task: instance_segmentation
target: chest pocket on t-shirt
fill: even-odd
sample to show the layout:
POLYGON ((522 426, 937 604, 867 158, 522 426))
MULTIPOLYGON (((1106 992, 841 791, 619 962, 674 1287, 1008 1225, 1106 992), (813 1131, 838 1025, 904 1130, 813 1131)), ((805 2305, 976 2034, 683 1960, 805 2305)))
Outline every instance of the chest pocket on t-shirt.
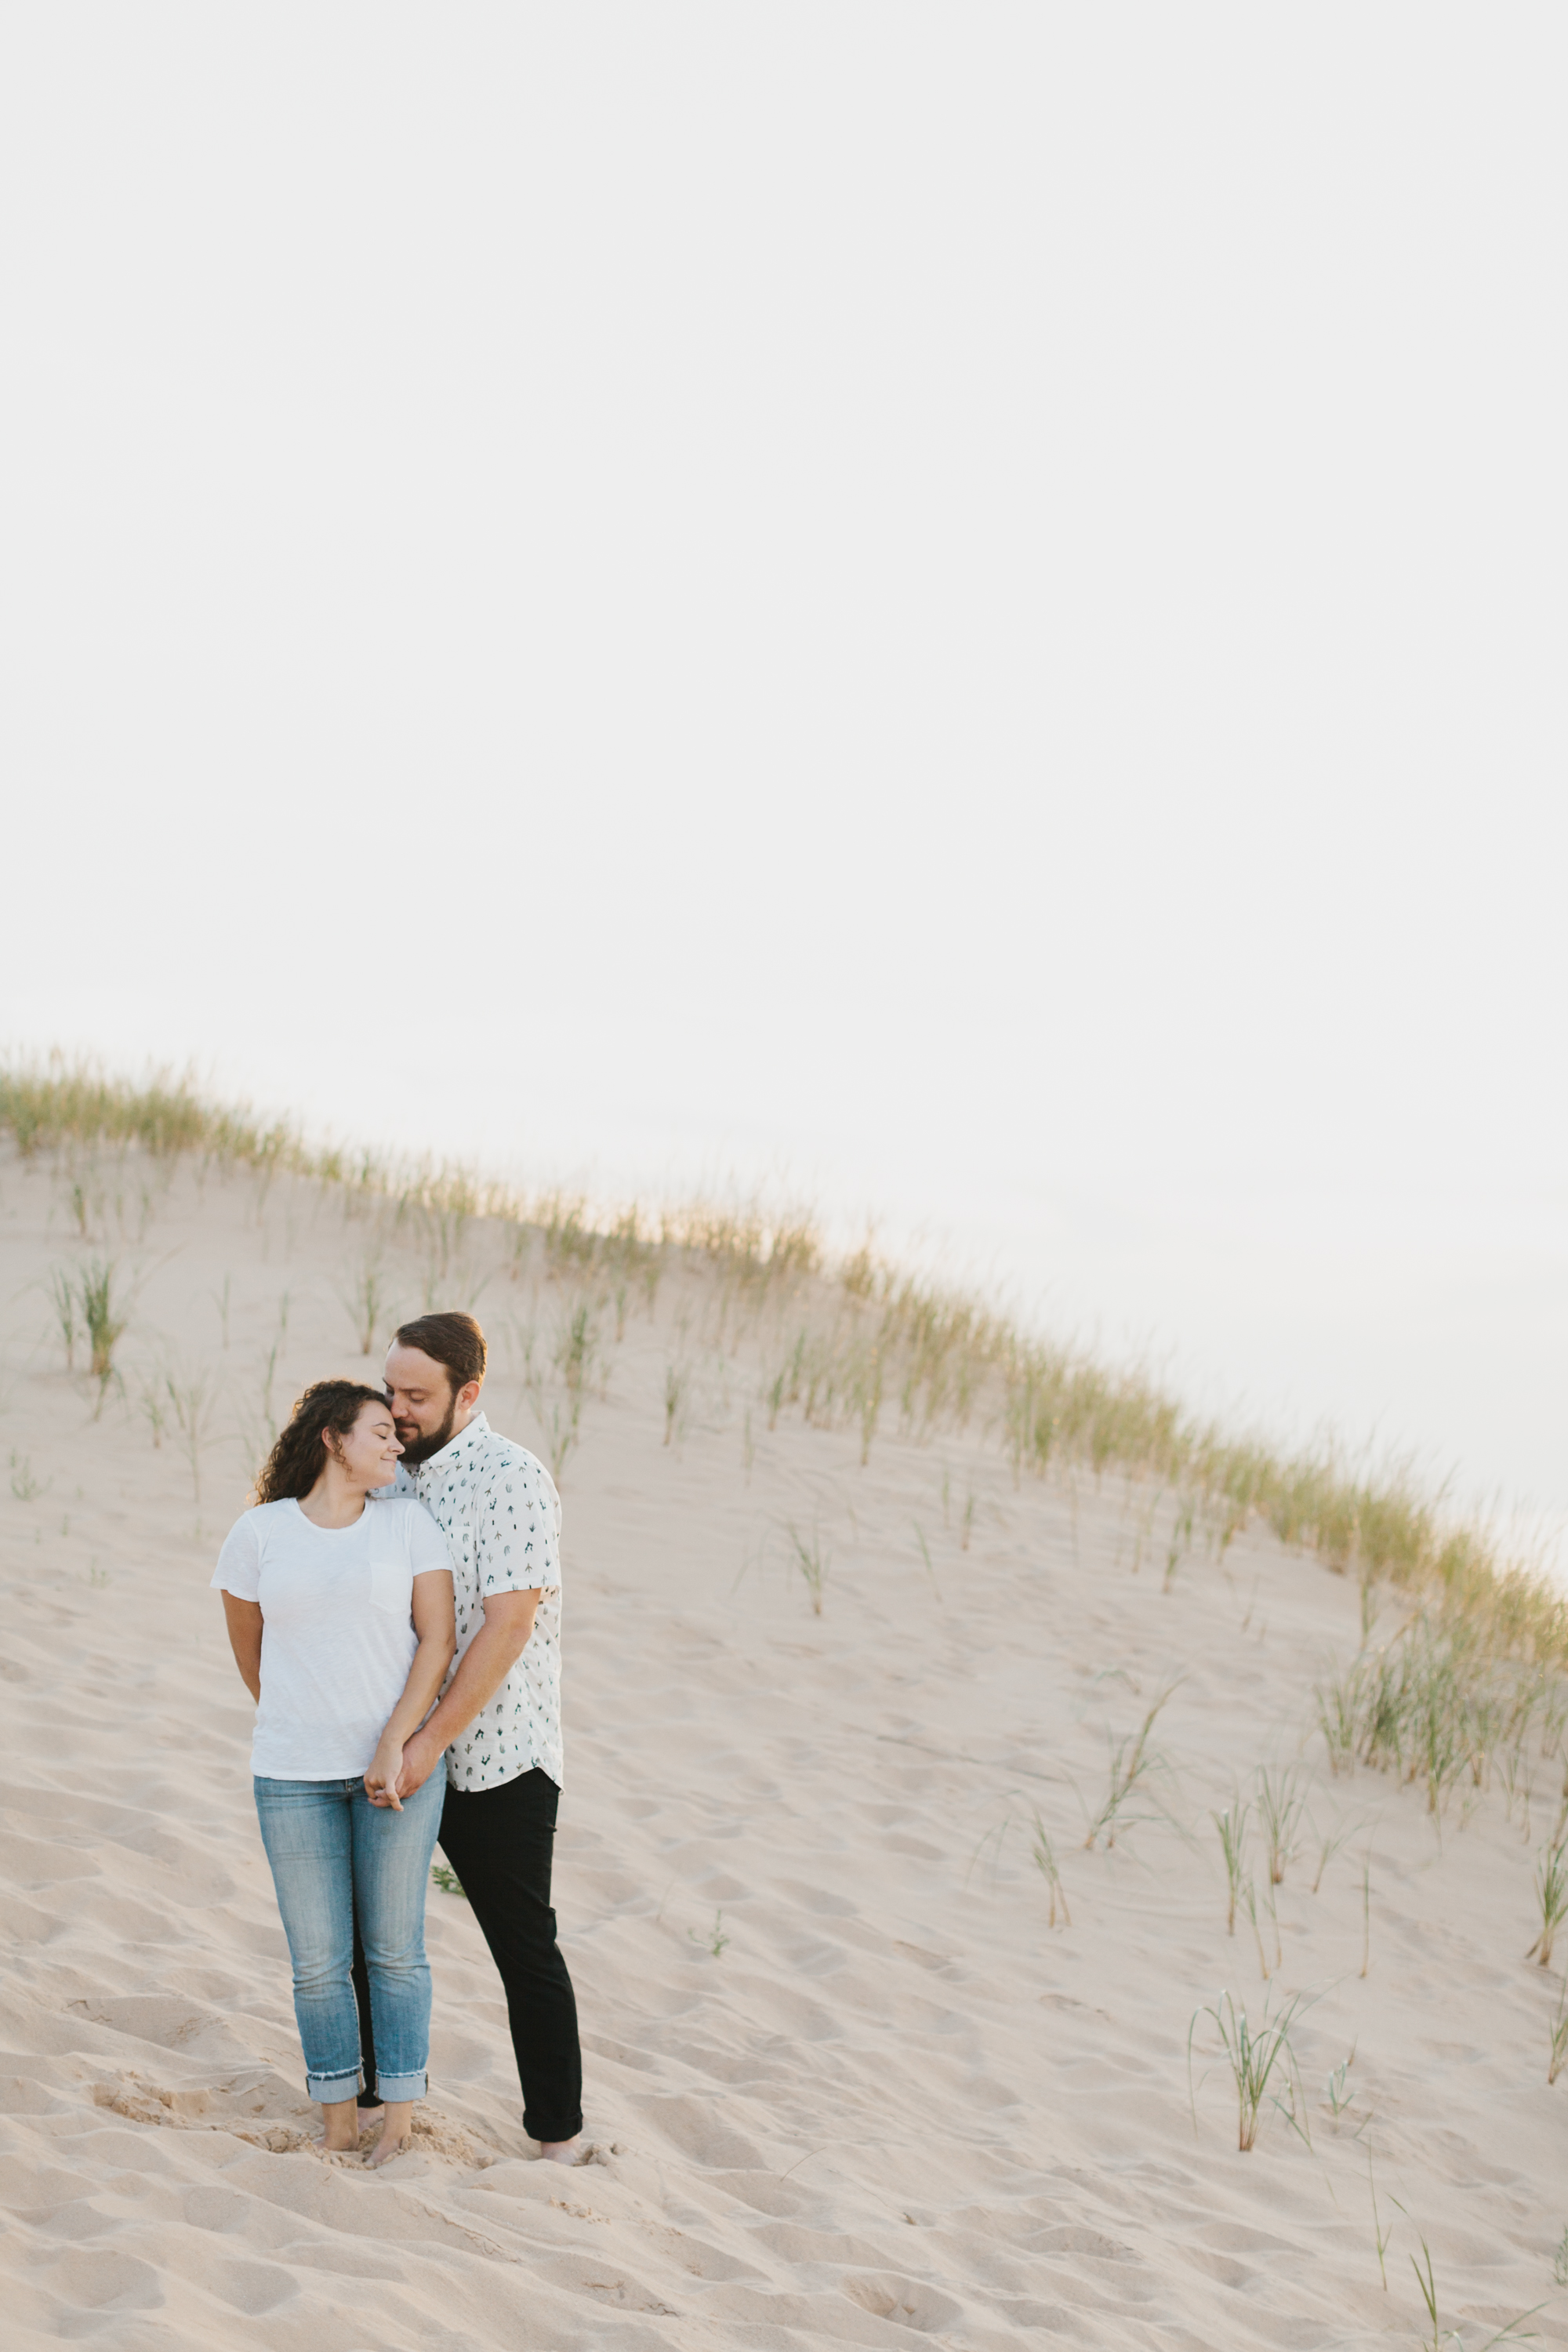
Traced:
POLYGON ((411 1577, 406 1562, 394 1558, 372 1560, 370 1567, 371 1601, 374 1607, 408 1621, 411 1613, 411 1577))

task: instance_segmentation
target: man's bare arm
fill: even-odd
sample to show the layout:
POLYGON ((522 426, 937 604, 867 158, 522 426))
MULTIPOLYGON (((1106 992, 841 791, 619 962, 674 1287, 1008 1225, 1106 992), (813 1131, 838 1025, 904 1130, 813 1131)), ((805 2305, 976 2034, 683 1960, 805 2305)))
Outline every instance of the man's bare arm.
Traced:
POLYGON ((463 1655, 453 1681, 427 1722, 406 1741, 396 1786, 398 1797, 406 1797, 422 1785, 446 1748, 461 1735, 495 1694, 531 1638, 542 1588, 488 1595, 483 1604, 484 1622, 463 1655))

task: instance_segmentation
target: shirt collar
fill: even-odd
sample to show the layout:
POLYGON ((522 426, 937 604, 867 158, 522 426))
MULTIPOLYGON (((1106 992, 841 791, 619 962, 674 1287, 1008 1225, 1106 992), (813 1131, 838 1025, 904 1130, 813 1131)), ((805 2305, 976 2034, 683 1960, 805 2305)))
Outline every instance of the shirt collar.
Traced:
POLYGON ((460 1454, 467 1447, 470 1439, 489 1434, 489 1425, 484 1412, 477 1411, 465 1426, 437 1454, 416 1466, 413 1474, 416 1479, 444 1476, 456 1464, 460 1454))

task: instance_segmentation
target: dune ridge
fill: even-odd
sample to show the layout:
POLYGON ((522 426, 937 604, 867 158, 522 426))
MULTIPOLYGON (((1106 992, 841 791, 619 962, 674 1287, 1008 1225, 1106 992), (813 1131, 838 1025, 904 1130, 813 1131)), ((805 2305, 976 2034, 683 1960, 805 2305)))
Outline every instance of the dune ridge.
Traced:
MULTIPOLYGON (((514 1274, 539 1246, 549 1269, 615 1292, 619 1329, 630 1292, 645 1286, 651 1304, 668 1265, 701 1265, 720 1278, 721 1329, 731 1302, 751 1330, 794 1309, 795 1344, 764 1388, 771 1426, 785 1403, 819 1426, 858 1426, 863 1462, 896 1405, 900 1431, 923 1438, 981 1423, 1008 1452, 1015 1475, 1119 1472, 1133 1483, 1182 1496, 1170 1532, 1181 1549, 1198 1535, 1219 1553, 1253 1520, 1368 1585, 1385 1581, 1428 1594, 1493 1643, 1568 1668, 1568 1598, 1550 1576, 1553 1539, 1528 1536, 1516 1517, 1459 1512, 1415 1457, 1350 1445, 1331 1429, 1306 1449, 1194 1414, 1148 1369, 1025 1329, 988 1300, 879 1258, 870 1243, 832 1263, 808 1211, 697 1200, 654 1209, 552 1192, 531 1195, 455 1163, 395 1161, 362 1148, 310 1144, 295 1123, 205 1098, 190 1080, 164 1071, 138 1083, 56 1053, 45 1062, 0 1066, 0 1123, 26 1160, 41 1150, 94 1170, 103 1147, 159 1174, 182 1162, 251 1177, 263 1198, 279 1173, 306 1178, 335 1193, 346 1213, 423 1252, 427 1298, 475 1218, 505 1234, 514 1274)), ((373 1318, 379 1300, 367 1251, 355 1310, 373 1318)), ((69 1193, 79 1223, 86 1218, 91 1173, 69 1193)))

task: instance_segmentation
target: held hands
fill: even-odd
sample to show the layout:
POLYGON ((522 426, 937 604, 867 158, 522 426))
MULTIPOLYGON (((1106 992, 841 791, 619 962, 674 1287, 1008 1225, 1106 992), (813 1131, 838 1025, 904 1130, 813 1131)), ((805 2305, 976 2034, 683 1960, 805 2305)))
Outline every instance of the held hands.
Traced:
POLYGON ((363 1777, 364 1788, 374 1805, 401 1811, 399 1782, 402 1775, 404 1750, 400 1742, 383 1740, 363 1777))
POLYGON ((364 1776, 364 1787, 374 1805, 402 1811, 401 1799, 412 1796, 426 1782, 444 1754, 444 1748, 425 1730, 416 1731, 402 1747, 384 1742, 364 1776))

